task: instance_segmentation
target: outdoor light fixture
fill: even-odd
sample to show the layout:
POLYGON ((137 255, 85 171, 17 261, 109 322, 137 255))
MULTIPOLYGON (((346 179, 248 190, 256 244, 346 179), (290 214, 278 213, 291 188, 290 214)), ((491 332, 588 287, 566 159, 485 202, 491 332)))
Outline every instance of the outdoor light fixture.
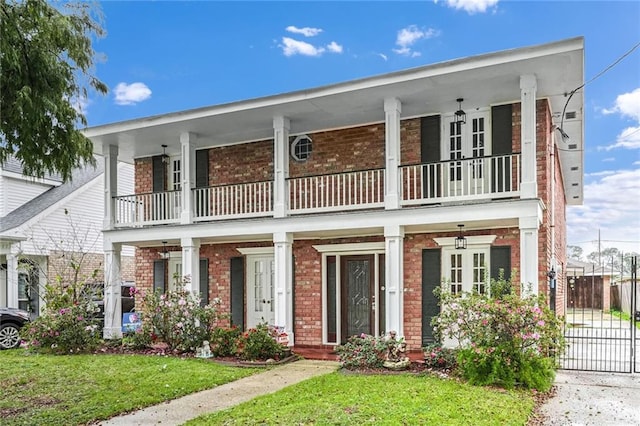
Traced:
POLYGON ((458 224, 459 230, 459 234, 456 238, 455 243, 455 249, 466 249, 467 247, 467 240, 464 236, 462 230, 464 226, 463 224, 458 224))
POLYGON ((169 254, 166 248, 167 241, 162 241, 163 246, 163 250, 160 254, 161 259, 167 260, 168 258, 169 260, 169 254))
POLYGON ((456 100, 459 104, 459 108, 454 114, 454 121, 457 123, 461 124, 465 124, 466 122, 466 113, 462 110, 461 106, 461 102, 465 99, 461 98, 456 99, 456 100))
POLYGON ((169 157, 166 153, 167 144, 162 144, 161 146, 163 150, 163 153, 161 157, 163 163, 168 163, 169 161, 169 157))

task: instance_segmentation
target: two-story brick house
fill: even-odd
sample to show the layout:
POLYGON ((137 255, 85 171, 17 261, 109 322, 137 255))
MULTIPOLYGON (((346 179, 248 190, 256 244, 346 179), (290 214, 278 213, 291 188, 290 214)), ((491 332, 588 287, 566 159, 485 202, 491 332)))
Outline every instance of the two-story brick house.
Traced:
MULTIPOLYGON (((221 309, 231 315, 233 323, 248 328, 262 321, 285 327, 295 347, 326 347, 344 341, 348 335, 396 330, 414 348, 432 340, 431 317, 439 312, 433 289, 440 284, 451 291, 484 290, 489 276, 495 277, 500 269, 515 271, 514 281, 526 284, 524 291, 551 294, 548 271, 555 270, 559 284, 565 262, 565 206, 582 202, 583 93, 568 94, 583 83, 583 38, 575 38, 548 44, 481 55, 318 88, 95 127, 86 132, 105 159, 105 225, 106 275, 117 284, 121 244, 137 246, 136 285, 149 289, 171 289, 174 274, 191 277, 190 287, 208 299, 221 298, 221 309), (116 160, 135 163, 135 195, 116 197, 116 160)), ((564 289, 559 285, 554 306, 561 314, 564 306, 564 289)), ((119 333, 116 311, 106 332, 119 333)), ((108 299, 107 309, 118 309, 108 299)))

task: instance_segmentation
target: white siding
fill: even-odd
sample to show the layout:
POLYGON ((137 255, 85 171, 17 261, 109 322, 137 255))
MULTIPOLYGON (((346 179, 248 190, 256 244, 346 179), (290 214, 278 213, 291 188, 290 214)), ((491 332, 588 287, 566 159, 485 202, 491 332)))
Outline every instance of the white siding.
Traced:
MULTIPOLYGON (((46 255, 49 250, 55 250, 57 245, 61 245, 66 251, 73 251, 77 250, 94 253, 100 253, 103 249, 102 231, 104 219, 104 174, 95 179, 68 196, 64 201, 57 204, 38 219, 34 220, 23 230, 28 240, 21 243, 22 253, 46 255)), ((133 193, 133 166, 128 164, 120 164, 118 170, 118 193, 129 194, 133 193)), ((131 247, 123 247, 122 256, 133 256, 135 250, 131 247)))
POLYGON ((53 186, 26 180, 2 176, 2 195, 4 199, 2 203, 0 203, 0 208, 4 208, 4 210, 0 211, 0 216, 3 216, 14 210, 52 187, 53 186))

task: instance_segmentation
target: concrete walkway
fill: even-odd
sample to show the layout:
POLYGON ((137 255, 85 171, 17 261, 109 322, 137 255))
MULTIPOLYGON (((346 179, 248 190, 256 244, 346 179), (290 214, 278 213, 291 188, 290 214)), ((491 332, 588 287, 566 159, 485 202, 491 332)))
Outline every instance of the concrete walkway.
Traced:
POLYGON ((557 390, 556 395, 545 403, 539 412, 545 417, 544 424, 549 426, 570 425, 640 425, 640 375, 636 375, 620 373, 600 373, 561 370, 557 372, 555 383, 557 390))
POLYGON ((262 373, 255 374, 227 384, 193 394, 158 405, 149 407, 129 414, 115 417, 100 424, 103 425, 120 425, 124 426, 141 425, 179 425, 201 415, 225 409, 262 395, 273 393, 283 388, 316 376, 327 374, 336 371, 340 363, 329 361, 302 360, 269 369, 262 373))

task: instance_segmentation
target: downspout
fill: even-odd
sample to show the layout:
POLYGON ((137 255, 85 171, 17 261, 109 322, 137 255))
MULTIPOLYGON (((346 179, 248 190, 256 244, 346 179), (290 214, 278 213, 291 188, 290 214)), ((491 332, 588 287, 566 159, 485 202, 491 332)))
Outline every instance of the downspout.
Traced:
POLYGON ((551 141, 551 150, 550 154, 551 170, 550 182, 551 186, 550 193, 550 203, 551 213, 550 217, 551 263, 551 267, 548 274, 549 282, 549 290, 550 294, 549 298, 550 308, 555 314, 556 309, 557 273, 557 266, 555 238, 555 195, 556 173, 555 148, 555 132, 550 131, 551 141))

